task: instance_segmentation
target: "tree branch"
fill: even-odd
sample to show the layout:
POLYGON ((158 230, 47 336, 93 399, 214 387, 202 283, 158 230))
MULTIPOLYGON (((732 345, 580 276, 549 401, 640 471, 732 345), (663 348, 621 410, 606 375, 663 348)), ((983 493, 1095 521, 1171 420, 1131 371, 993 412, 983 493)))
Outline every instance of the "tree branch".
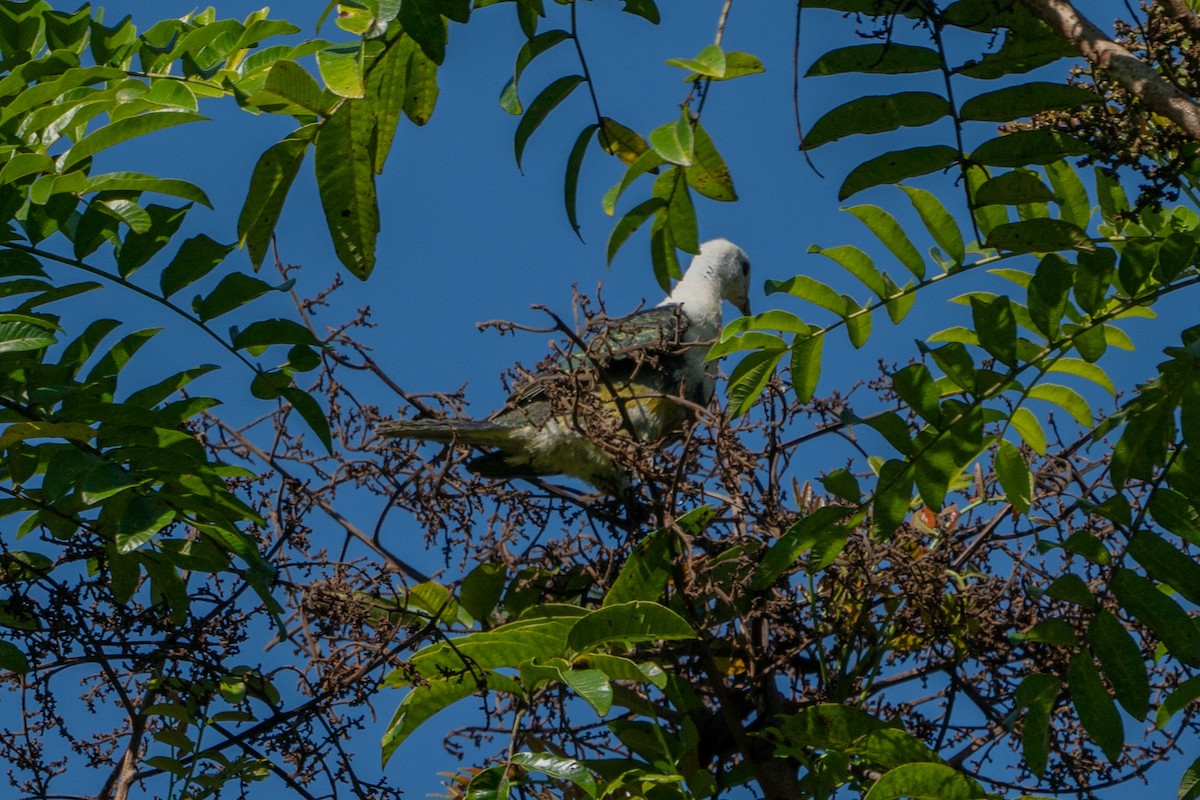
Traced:
POLYGON ((1022 4, 1080 52, 1088 61, 1142 101, 1148 109, 1170 120, 1194 139, 1200 140, 1200 106, 1192 97, 1169 84, 1148 64, 1139 60, 1126 49, 1113 41, 1065 0, 1021 0, 1022 4))
POLYGON ((1193 38, 1200 38, 1200 18, 1192 11, 1184 0, 1158 0, 1158 5, 1175 21, 1182 25, 1193 38))

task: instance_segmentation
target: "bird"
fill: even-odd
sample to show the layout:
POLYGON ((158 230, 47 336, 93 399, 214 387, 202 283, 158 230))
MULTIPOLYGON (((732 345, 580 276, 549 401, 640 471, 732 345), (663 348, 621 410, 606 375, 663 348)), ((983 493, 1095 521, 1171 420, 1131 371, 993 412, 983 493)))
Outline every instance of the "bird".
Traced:
POLYGON ((704 242, 676 285, 656 307, 588 326, 594 334, 585 340, 576 337, 576 346, 550 370, 544 370, 516 389, 501 408, 483 420, 418 418, 386 421, 375 426, 379 436, 467 445, 490 449, 467 463, 468 469, 489 479, 531 478, 561 475, 577 478, 610 495, 619 497, 632 486, 628 471, 615 461, 613 450, 597 441, 611 442, 613 429, 618 428, 642 442, 655 442, 675 436, 696 407, 707 407, 715 388, 717 365, 706 358, 721 329, 723 302, 728 301, 744 315, 750 315, 749 292, 750 260, 743 250, 724 238, 704 242), (581 423, 587 416, 587 399, 598 400, 605 425, 581 423))

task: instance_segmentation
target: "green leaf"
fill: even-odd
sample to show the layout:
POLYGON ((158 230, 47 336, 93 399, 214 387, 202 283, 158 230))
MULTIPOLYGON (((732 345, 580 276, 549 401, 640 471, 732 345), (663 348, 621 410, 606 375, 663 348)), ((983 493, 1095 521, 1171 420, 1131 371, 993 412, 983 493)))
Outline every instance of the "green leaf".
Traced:
POLYGON ((649 144, 657 154, 667 162, 687 167, 694 163, 695 139, 688 110, 685 108, 675 122, 661 126, 650 133, 649 144))
POLYGON ((436 0, 403 0, 399 10, 397 20, 406 32, 419 44, 422 51, 433 63, 440 65, 444 60, 448 35, 447 24, 441 13, 436 0))
MULTIPOLYGON (((475 679, 467 674, 440 679, 430 680, 411 689, 401 702, 389 723, 381 741, 382 761, 385 765, 402 743, 426 720, 457 702, 479 691, 479 687, 475 679)), ((488 672, 485 687, 498 689, 508 686, 500 677, 488 672)))
POLYGON ((1076 301, 1085 313, 1094 314, 1106 304, 1108 291, 1116 271, 1117 255, 1110 247, 1097 248, 1094 252, 1080 251, 1077 257, 1077 273, 1073 290, 1076 301))
POLYGON ((819 544, 829 542, 840 538, 844 539, 846 526, 841 523, 855 510, 845 506, 829 505, 816 509, 793 525, 771 545, 756 570, 751 585, 756 590, 764 590, 793 568, 802 555, 819 544))
POLYGON ((404 107, 404 112, 415 125, 422 126, 428 123, 435 108, 440 91, 437 82, 438 66, 419 48, 414 48, 409 60, 406 72, 404 107))
POLYGON ((311 124, 295 131, 285 139, 269 148, 260 156, 253 170, 247 195, 239 216, 237 228, 240 246, 246 247, 252 264, 256 269, 263 263, 289 190, 297 174, 318 127, 311 124))
POLYGON ((322 125, 316 139, 314 163, 321 202, 337 256, 350 273, 363 281, 372 273, 376 260, 376 242, 380 229, 380 223, 375 181, 373 141, 374 125, 371 111, 366 104, 345 102, 322 125))
POLYGON ((232 343, 235 349, 242 349, 282 344, 319 346, 321 343, 310 329, 292 320, 284 319, 271 319, 254 322, 245 329, 236 332, 232 337, 232 343))
POLYGON ((1122 249, 1118 269, 1118 278, 1125 293, 1131 297, 1136 296, 1141 291, 1152 274, 1158 259, 1161 244, 1157 241, 1138 239, 1131 239, 1125 243, 1122 249))
MULTIPOLYGON (((675 554, 676 536, 669 528, 663 528, 652 533, 636 546, 605 596, 602 604, 611 605, 636 600, 659 600, 671 576, 670 567, 675 554)), ((711 510, 707 505, 702 509, 711 510)))
POLYGON ((1003 167, 1018 167, 1049 164, 1067 157, 1087 154, 1089 148, 1076 138, 1066 134, 1045 130, 1030 130, 1011 133, 986 141, 972 152, 971 160, 980 164, 1003 167))
POLYGON ((871 524, 872 533, 885 539, 889 538, 894 531, 907 517, 912 501, 912 492, 914 484, 914 472, 906 462, 890 458, 880 467, 877 488, 871 504, 872 517, 871 524))
POLYGON ((1118 179, 1112 177, 1098 166, 1094 173, 1096 182, 1097 196, 1104 221, 1113 226, 1119 231, 1123 229, 1126 221, 1117 217, 1130 211, 1130 204, 1124 191, 1118 179))
POLYGON ((54 333, 56 326, 38 319, 15 314, 0 314, 0 353, 19 352, 37 350, 48 347, 57 341, 54 333))
POLYGON ((328 451, 332 452, 332 438, 327 414, 310 394, 296 387, 289 387, 282 390, 282 397, 297 411, 308 426, 316 435, 328 451))
POLYGON ((478 564, 463 580, 458 593, 458 603, 476 620, 486 622, 496 608, 507 581, 507 573, 503 565, 484 562, 478 564))
POLYGON ((927 92, 902 92, 890 95, 868 96, 857 98, 833 109, 818 119, 804 139, 803 146, 810 150, 853 134, 869 134, 891 131, 901 127, 912 127, 923 126, 951 114, 952 109, 943 96, 927 92))
POLYGON ((595 797, 599 789, 595 779, 587 767, 581 762, 575 759, 546 753, 519 752, 512 755, 511 762, 531 771, 543 773, 554 779, 568 781, 581 789, 589 797, 595 797))
POLYGON ((670 640, 693 639, 696 635, 690 624, 676 613, 656 603, 644 601, 633 601, 625 603, 613 604, 588 613, 577 621, 570 629, 566 642, 568 650, 578 655, 598 650, 606 645, 618 645, 625 647, 638 643, 670 640))
POLYGON ((1053 675, 1038 673, 1030 673, 1023 678, 1015 693, 1015 699, 1019 707, 1027 709, 1022 725, 1022 748, 1026 763, 1032 773, 1039 777, 1044 774, 1049 754, 1049 719, 1061 687, 1060 679, 1053 675))
POLYGON ((133 192, 151 192, 180 198, 212 208, 209 198, 201 188, 187 181, 175 179, 165 179, 135 172, 112 172, 88 177, 87 191, 101 192, 110 191, 133 192))
POLYGON ((352 99, 363 98, 365 94, 363 75, 363 66, 360 58, 361 52, 359 45, 333 45, 316 52, 316 59, 319 72, 327 88, 339 97, 352 99))
POLYGON ((1190 556, 1184 553, 1155 533, 1145 530, 1138 530, 1129 539, 1127 553, 1145 568, 1147 574, 1150 578, 1170 586, 1192 603, 1200 603, 1200 565, 1190 556))
POLYGON ((654 150, 647 150, 636 158, 626 171, 620 183, 605 193, 602 202, 602 207, 606 214, 613 215, 617 202, 625 191, 638 177, 649 172, 655 172, 666 163, 654 150))
MULTIPOLYGON (((597 138, 598 143, 605 152, 616 157, 628 167, 632 166, 649 150, 649 146, 646 142, 638 133, 608 117, 600 117, 600 131, 597 138)), ((659 159, 659 164, 664 163, 659 159)))
POLYGON ((658 222, 666 222, 670 235, 670 240, 676 248, 692 253, 699 253, 698 224, 688 188, 683 168, 678 166, 666 171, 656 179, 652 192, 654 196, 662 198, 667 204, 664 213, 660 212, 658 222))
POLYGON ((792 344, 790 366, 790 377, 793 389, 799 402, 807 403, 812 400, 820 377, 824 336, 822 333, 805 336, 797 335, 792 344))
POLYGON ((838 192, 838 201, 843 201, 861 191, 880 185, 897 184, 907 179, 946 169, 959 161, 959 151, 944 145, 932 145, 889 152, 858 165, 847 175, 838 192))
POLYGON ((1200 695, 1200 676, 1195 676, 1183 681, 1173 689, 1159 707, 1155 714, 1156 727, 1161 730, 1165 728, 1175 714, 1191 705, 1200 695))
POLYGON ((402 35, 399 41, 394 43, 369 65, 367 74, 366 102, 370 104, 375 117, 374 170, 378 175, 383 172, 403 111, 404 100, 407 92, 407 76, 409 64, 416 46, 410 37, 402 35))
POLYGON ((1060 358, 1048 367, 1048 371, 1076 376, 1091 381, 1102 388, 1111 395, 1116 395, 1116 389, 1112 381, 1104 370, 1096 365, 1079 359, 1069 358, 1060 358))
POLYGON ((1032 500, 1034 485, 1033 479, 1027 463, 1016 447, 1006 440, 1000 440, 994 462, 995 471, 1008 501, 1020 513, 1028 513, 1032 500))
POLYGON ((1200 515, 1188 497, 1178 491, 1159 486, 1151 496, 1148 508, 1150 513, 1158 524, 1194 545, 1200 545, 1200 515))
POLYGON ((971 296, 970 301, 974 326, 981 346, 998 361, 1006 366, 1015 367, 1018 362, 1016 351, 1017 345, 1017 335, 1016 320, 1012 303, 1007 296, 1000 296, 989 299, 971 296))
POLYGON ((984 246, 1017 253, 1040 252, 1048 252, 1073 249, 1078 250, 1092 250, 1096 247, 1086 232, 1072 223, 1062 220, 1041 218, 997 225, 988 236, 984 246))
POLYGON ((965 245, 961 231, 954 219, 937 197, 926 190, 905 186, 900 187, 907 195, 914 208, 937 243, 956 264, 961 264, 965 256, 965 245))
POLYGON ((1197 245, 1194 233, 1177 232, 1170 233, 1161 244, 1154 273, 1155 277, 1163 283, 1171 283, 1184 273, 1195 262, 1194 255, 1197 245))
POLYGON ((518 90, 519 82, 527 66, 539 55, 564 41, 570 40, 570 34, 565 30, 555 29, 540 33, 526 41, 519 50, 516 58, 513 77, 501 94, 500 104, 503 109, 513 115, 520 115, 523 109, 519 99, 518 90))
POLYGON ((1071 573, 1066 573, 1055 579, 1045 590, 1045 596, 1077 605, 1087 608, 1096 608, 1096 601, 1091 589, 1079 576, 1071 573))
POLYGON ((577 217, 576 207, 578 182, 584 156, 588 145, 599 128, 598 124, 592 124, 585 127, 578 136, 569 156, 565 173, 564 200, 568 221, 576 235, 580 235, 580 228, 577 217))
POLYGON ((828 248, 822 248, 816 245, 810 245, 808 252, 822 255, 834 261, 865 285, 865 287, 882 300, 889 295, 889 290, 881 274, 867 254, 858 248, 850 245, 844 245, 828 248))
POLYGON ((1078 392, 1065 386, 1043 383, 1035 386, 1029 390, 1028 397, 1053 403, 1063 409, 1083 428, 1090 429, 1093 424, 1093 417, 1089 404, 1078 392))
POLYGON ((1011 205, 1026 203, 1044 203, 1054 199, 1054 194, 1031 172, 1024 170, 1013 170, 1001 174, 988 180, 980 186, 974 195, 973 201, 976 206, 982 206, 994 204, 1011 205))
POLYGON ((666 206, 666 202, 662 198, 652 197, 632 209, 624 215, 614 228, 609 238, 606 249, 606 261, 610 264, 620 248, 637 229, 656 211, 666 206))
POLYGON ((1197 800, 1200 796, 1200 759, 1197 759, 1185 772, 1181 779, 1177 795, 1177 800, 1197 800))
POLYGON ((809 748, 838 751, 847 749, 870 734, 885 728, 886 723, 853 706, 830 703, 820 703, 803 708, 798 712, 782 718, 781 731, 787 744, 794 748, 809 748))
POLYGON ((250 96, 246 102, 269 112, 291 114, 302 114, 306 111, 323 117, 328 113, 330 104, 325 93, 312 75, 295 61, 288 59, 279 59, 269 68, 261 91, 250 96))
POLYGON ((1060 218, 1086 230, 1091 217, 1091 208, 1085 187, 1076 169, 1065 161, 1056 161, 1045 166, 1044 169, 1061 206, 1060 218))
POLYGON ((585 80, 581 75, 568 75, 557 79, 544 89, 532 102, 519 122, 514 138, 514 147, 516 163, 520 168, 525 147, 530 137, 547 117, 549 113, 571 94, 574 89, 585 80))
POLYGON ((19 675, 27 673, 30 669, 30 665, 24 653, 13 643, 6 641, 0 641, 0 669, 19 675))
POLYGON ((1028 642, 1036 642, 1040 644, 1050 644, 1064 648, 1072 648, 1079 643, 1079 639, 1075 637, 1075 628, 1066 620, 1054 618, 1042 620, 1032 627, 1027 633, 1021 634, 1019 638, 1028 642))
POLYGON ((894 217, 879 207, 872 205, 851 206, 844 209, 860 220, 892 253, 906 269, 919 279, 923 279, 925 274, 925 261, 894 217))
POLYGON ((765 285, 765 293, 770 294, 782 292, 790 294, 813 303, 843 318, 849 313, 844 298, 828 285, 804 275, 797 275, 783 282, 768 280, 765 285))
POLYGON ((132 498, 127 504, 119 522, 116 539, 118 553, 129 553, 147 543, 161 530, 172 522, 176 515, 175 510, 164 506, 149 497, 139 495, 132 498))
POLYGON ((1106 676, 1117 700, 1134 719, 1143 720, 1149 711, 1150 691, 1149 679, 1140 647, 1116 616, 1105 610, 1099 610, 1087 628, 1087 636, 1090 646, 1106 676))
POLYGON ((135 392, 125 399, 125 403, 131 406, 149 409, 157 405, 196 379, 217 369, 215 365, 201 365, 175 374, 163 380, 135 392))
POLYGON ((1085 650, 1075 654, 1067 668, 1067 682, 1073 705, 1086 732, 1100 747, 1111 763, 1119 759, 1124 746, 1124 729, 1121 717, 1101 678, 1091 654, 1085 650))
POLYGON ((726 63, 725 54, 718 44, 710 44, 701 50, 695 58, 672 59, 666 60, 667 65, 687 70, 695 74, 696 78, 689 77, 690 81, 702 77, 720 79, 724 78, 726 70, 726 63))
MULTIPOLYGON (((955 70, 958 74, 978 79, 989 80, 1027 72, 1065 57, 1078 56, 1077 50, 1043 24, 1040 29, 1026 30, 1009 30, 1005 32, 1004 41, 999 51, 985 54, 977 61, 970 61, 955 70)), ((994 13, 991 7, 979 16, 984 19, 995 20, 994 13)))
POLYGON ((738 200, 729 168, 698 119, 693 126, 694 142, 693 163, 685 169, 688 184, 701 195, 717 201, 730 202, 738 200))
POLYGON ((751 354, 738 363, 730 375, 726 392, 728 401, 726 411, 732 419, 736 419, 746 412, 760 396, 776 367, 787 349, 757 351, 751 354))
POLYGON ((863 800, 899 800, 904 797, 913 800, 983 800, 988 796, 979 783, 965 774, 946 764, 917 762, 899 766, 880 777, 866 794, 863 800))
POLYGON ((1074 267, 1061 256, 1055 253, 1051 253, 1042 258, 1028 286, 1027 302, 1030 318, 1036 327, 1050 340, 1056 339, 1059 333, 1061 321, 1066 312, 1069 293, 1072 287, 1075 272, 1074 267))
POLYGON ((1122 607, 1153 632, 1172 655, 1183 663, 1190 666, 1200 665, 1200 635, 1188 614, 1174 600, 1163 593, 1151 582, 1131 570, 1121 568, 1115 571, 1109 585, 1122 607))
MULTIPOLYGON (((730 51, 725 53, 725 66, 723 75, 719 77, 711 77, 710 80, 725 81, 750 75, 763 73, 765 69, 763 62, 757 57, 749 53, 737 51, 730 51)), ((700 77, 698 73, 692 73, 684 78, 684 82, 693 82, 700 77)))
POLYGON ((60 160, 59 171, 65 173, 73 166, 103 150, 144 135, 178 125, 208 119, 205 117, 188 112, 166 110, 123 118, 102 127, 78 141, 60 160))
POLYGON ((204 234, 200 234, 185 241, 175 256, 165 269, 160 279, 160 289, 165 299, 208 274, 234 249, 234 245, 226 245, 216 242, 204 234))
POLYGON ((1050 111, 1069 109, 1099 103, 1101 99, 1094 91, 1061 83, 1041 82, 1034 81, 1007 87, 975 96, 961 105, 960 114, 963 119, 1006 123, 1016 119, 1050 111))
POLYGON ((601 716, 606 715, 611 708, 613 699, 613 691, 611 683, 606 675, 601 670, 587 669, 580 670, 573 669, 561 671, 562 679, 573 691, 581 697, 601 716))
POLYGON ((624 5, 623 8, 624 13, 641 17, 656 25, 660 23, 660 14, 658 9, 654 0, 623 0, 624 5))
POLYGON ((172 239, 182 223, 190 206, 177 209, 158 205, 149 205, 145 211, 151 223, 145 232, 130 231, 121 246, 117 258, 118 273, 123 277, 127 277, 144 265, 172 239))
POLYGON ((889 41, 887 44, 868 44, 835 49, 824 54, 810 66, 804 77, 810 77, 848 73, 852 72, 876 74, 903 74, 930 71, 941 69, 941 58, 938 52, 930 48, 907 45, 889 41))
POLYGON ((193 310, 202 321, 213 319, 238 308, 254 300, 275 288, 260 279, 241 273, 232 273, 225 276, 207 297, 197 296, 193 302, 193 310))
POLYGON ((892 388, 910 409, 935 426, 939 424, 942 418, 942 413, 939 404, 940 391, 929 370, 924 364, 912 364, 892 374, 892 388))

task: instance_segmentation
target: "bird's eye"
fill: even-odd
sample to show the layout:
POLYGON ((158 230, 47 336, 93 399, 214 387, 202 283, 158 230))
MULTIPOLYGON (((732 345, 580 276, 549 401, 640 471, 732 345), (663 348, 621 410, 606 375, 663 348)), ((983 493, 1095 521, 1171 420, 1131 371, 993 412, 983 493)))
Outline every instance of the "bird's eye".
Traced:
POLYGON ((743 261, 742 266, 742 272, 743 276, 748 276, 750 271, 750 263, 747 261, 743 261))

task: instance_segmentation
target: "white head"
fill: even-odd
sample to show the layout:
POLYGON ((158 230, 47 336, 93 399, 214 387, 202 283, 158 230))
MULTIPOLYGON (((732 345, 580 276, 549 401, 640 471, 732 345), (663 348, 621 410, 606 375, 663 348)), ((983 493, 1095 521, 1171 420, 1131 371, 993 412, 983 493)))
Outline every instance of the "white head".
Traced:
POLYGON ((701 244, 699 254, 694 257, 683 278, 672 294, 672 298, 679 300, 681 294, 686 294, 698 283, 715 284, 719 289, 721 299, 729 301, 743 314, 750 315, 749 297, 750 260, 743 250, 725 239, 715 239, 701 244))

